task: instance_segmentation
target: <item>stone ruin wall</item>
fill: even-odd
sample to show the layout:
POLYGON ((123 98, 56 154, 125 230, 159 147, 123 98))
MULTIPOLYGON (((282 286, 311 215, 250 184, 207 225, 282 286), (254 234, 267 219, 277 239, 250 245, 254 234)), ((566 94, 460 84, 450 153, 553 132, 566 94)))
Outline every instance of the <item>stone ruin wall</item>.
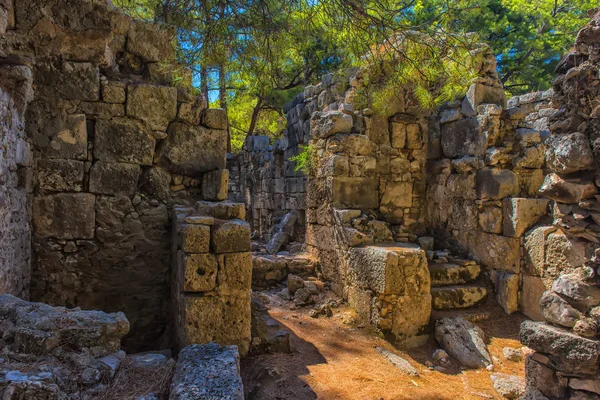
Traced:
POLYGON ((304 102, 305 93, 301 93, 283 108, 286 114, 287 124, 282 138, 275 140, 271 145, 269 136, 251 136, 247 138, 240 153, 228 159, 227 167, 230 172, 229 193, 229 200, 245 202, 248 210, 247 218, 258 235, 268 241, 272 238, 273 229, 285 215, 291 212, 297 213, 298 217, 292 237, 293 241, 304 242, 306 219, 306 188, 307 178, 302 171, 295 171, 295 162, 289 160, 302 151, 302 146, 308 145, 310 138, 310 125, 311 105, 304 102))
MULTIPOLYGON (((8 191, 13 206, 11 224, 20 226, 14 231, 11 248, 24 260, 2 260, 2 272, 15 277, 17 267, 25 278, 11 279, 11 291, 27 297, 28 251, 19 252, 18 247, 27 248, 28 225, 24 210, 29 208, 25 192, 30 178, 32 221, 31 299, 57 305, 124 312, 131 323, 131 333, 123 343, 128 350, 169 347, 170 224, 169 211, 174 204, 194 204, 198 199, 221 200, 227 197, 226 144, 226 116, 223 110, 206 109, 206 101, 170 84, 172 76, 185 74, 176 68, 172 33, 157 26, 135 22, 104 0, 20 0, 14 10, 9 2, 0 6, 12 11, 5 14, 8 29, 0 39, 1 70, 22 71, 31 70, 34 94, 23 118, 6 103, 15 117, 9 131, 8 156, 0 165, 10 169, 9 180, 2 183, 2 195, 8 191), (30 162, 26 156, 27 145, 32 151, 30 162)), ((6 229, 7 218, 3 214, 0 229, 6 229)), ((0 246, 7 246, 4 234, 0 246)))
POLYGON ((0 293, 7 293, 27 299, 29 295, 29 288, 31 272, 31 217, 32 179, 32 155, 24 130, 24 113, 31 96, 31 70, 24 66, 2 65, 0 69, 0 222, 0 293))

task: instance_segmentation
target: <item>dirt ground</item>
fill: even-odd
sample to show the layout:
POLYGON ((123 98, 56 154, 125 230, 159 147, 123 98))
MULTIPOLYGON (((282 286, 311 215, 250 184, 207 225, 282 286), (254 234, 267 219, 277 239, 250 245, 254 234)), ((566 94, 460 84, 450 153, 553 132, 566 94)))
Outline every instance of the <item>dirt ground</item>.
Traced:
POLYGON ((269 313, 291 333, 294 353, 265 355, 247 358, 242 361, 242 371, 247 399, 265 400, 278 399, 340 399, 383 400, 403 399, 420 400, 449 399, 501 399, 492 386, 490 374, 496 372, 524 376, 524 361, 515 362, 507 360, 503 355, 503 347, 521 348, 518 338, 519 324, 524 319, 521 315, 507 316, 491 300, 481 311, 490 318, 477 323, 485 332, 490 352, 494 360, 493 372, 484 369, 474 370, 462 370, 453 362, 447 372, 443 373, 429 369, 424 363, 432 360, 432 354, 439 347, 433 338, 424 346, 404 352, 400 351, 368 329, 355 325, 351 309, 345 306, 334 309, 334 317, 313 319, 308 314, 312 307, 290 310, 290 305, 271 293, 268 297, 269 313), (419 372, 419 377, 411 377, 401 371, 374 349, 379 346, 392 351, 408 360, 419 372))

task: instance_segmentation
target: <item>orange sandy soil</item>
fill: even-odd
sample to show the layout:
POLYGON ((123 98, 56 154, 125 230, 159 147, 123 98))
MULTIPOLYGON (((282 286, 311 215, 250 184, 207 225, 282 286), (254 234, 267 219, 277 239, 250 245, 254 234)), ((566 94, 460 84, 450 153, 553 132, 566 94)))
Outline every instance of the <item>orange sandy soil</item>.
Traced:
MULTIPOLYGON (((267 400, 274 399, 346 399, 375 400, 409 399, 413 400, 440 399, 501 399, 492 386, 491 373, 485 369, 461 371, 455 361, 447 373, 432 371, 425 366, 425 361, 431 361, 432 354, 438 347, 433 338, 426 345, 405 352, 398 350, 374 333, 351 322, 352 310, 345 306, 334 309, 334 317, 314 319, 307 315, 311 307, 290 311, 290 304, 273 295, 268 295, 271 316, 280 322, 284 328, 291 332, 294 353, 265 355, 245 358, 242 362, 242 371, 247 399, 267 400), (419 377, 411 377, 401 371, 374 349, 377 345, 393 351, 407 360, 419 371, 419 377)), ((490 318, 477 324, 485 331, 489 349, 494 359, 493 371, 524 376, 524 363, 507 361, 502 352, 504 347, 521 348, 518 338, 519 323, 524 319, 521 315, 507 316, 492 302, 488 302, 484 310, 490 314, 490 318)))

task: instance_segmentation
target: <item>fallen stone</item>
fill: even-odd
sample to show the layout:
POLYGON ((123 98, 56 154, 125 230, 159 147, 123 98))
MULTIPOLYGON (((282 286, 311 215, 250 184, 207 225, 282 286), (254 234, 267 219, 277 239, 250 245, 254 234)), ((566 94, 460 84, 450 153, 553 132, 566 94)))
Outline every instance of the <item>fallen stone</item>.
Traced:
POLYGON ((491 375, 492 382, 495 389, 500 395, 507 399, 519 399, 525 391, 525 379, 518 376, 500 373, 495 373, 491 375))
POLYGON ((599 192, 593 182, 571 182, 562 178, 558 174, 552 173, 547 175, 541 188, 540 189, 540 194, 545 197, 549 198, 558 202, 567 204, 578 203, 579 201, 591 198, 599 192))
POLYGON ((288 291, 290 295, 294 296, 296 292, 300 289, 305 287, 304 281, 302 278, 292 274, 290 274, 287 281, 288 291))
POLYGON ((581 277, 576 273, 571 273, 569 274, 562 274, 554 282, 552 288, 554 292, 566 297, 568 301, 579 307, 586 308, 592 307, 600 304, 600 289, 583 281, 581 277))
POLYGON ((239 366, 239 354, 236 346, 220 346, 214 343, 202 345, 193 345, 186 347, 180 352, 171 386, 169 400, 213 400, 217 399, 244 400, 243 386, 239 366))
POLYGON ((303 306, 308 305, 314 303, 311 292, 307 289, 305 288, 301 288, 296 291, 296 292, 294 296, 294 303, 298 306, 303 306))
POLYGON ((388 350, 381 347, 376 347, 376 351, 383 355, 384 357, 403 372, 410 376, 418 377, 419 375, 418 371, 405 359, 395 354, 388 350))
POLYGON ((436 320, 435 324, 435 337, 442 348, 462 365, 469 368, 483 368, 492 364, 491 357, 485 344, 484 335, 483 331, 478 327, 461 317, 447 317, 436 320))

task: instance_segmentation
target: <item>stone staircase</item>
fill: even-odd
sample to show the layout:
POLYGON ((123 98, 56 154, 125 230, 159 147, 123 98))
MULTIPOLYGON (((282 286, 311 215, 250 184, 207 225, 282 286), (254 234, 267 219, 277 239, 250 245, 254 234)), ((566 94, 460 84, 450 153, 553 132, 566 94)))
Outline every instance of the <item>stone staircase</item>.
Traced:
POLYGON ((463 309, 475 306, 483 302, 487 296, 487 288, 480 278, 481 267, 474 261, 461 259, 452 257, 443 252, 435 252, 434 257, 429 260, 429 268, 431 279, 432 306, 434 310, 444 310, 463 309))

